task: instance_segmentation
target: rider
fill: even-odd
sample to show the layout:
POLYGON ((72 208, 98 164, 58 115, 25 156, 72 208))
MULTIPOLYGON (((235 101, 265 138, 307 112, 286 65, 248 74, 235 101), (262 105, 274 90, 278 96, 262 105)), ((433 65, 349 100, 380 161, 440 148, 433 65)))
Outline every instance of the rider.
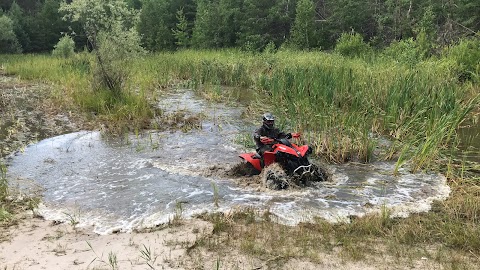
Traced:
POLYGON ((289 139, 292 138, 292 133, 286 133, 282 132, 277 128, 275 128, 275 117, 270 113, 264 113, 263 116, 263 123, 261 127, 257 129, 254 133, 254 140, 257 147, 256 151, 262 158, 265 151, 273 151, 272 146, 275 142, 271 139, 280 139, 285 138, 289 139))

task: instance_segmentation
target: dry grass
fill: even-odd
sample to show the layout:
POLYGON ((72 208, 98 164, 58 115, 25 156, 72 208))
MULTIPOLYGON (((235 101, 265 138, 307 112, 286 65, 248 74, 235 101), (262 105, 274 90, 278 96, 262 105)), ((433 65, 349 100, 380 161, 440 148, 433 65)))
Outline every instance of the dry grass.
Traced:
POLYGON ((474 269, 480 262, 480 186, 463 184, 453 187, 452 196, 444 202, 435 204, 431 213, 415 214, 405 219, 391 218, 387 210, 380 214, 353 219, 350 223, 332 224, 319 219, 316 223, 307 223, 292 227, 278 224, 269 212, 260 213, 252 209, 242 209, 226 214, 213 214, 201 216, 206 220, 213 223, 214 229, 212 234, 208 234, 197 240, 197 248, 213 253, 231 253, 236 252, 262 260, 269 260, 274 258, 275 264, 279 268, 293 258, 319 264, 323 262, 319 254, 327 254, 339 256, 345 261, 357 261, 381 264, 383 260, 397 262, 400 269, 413 267, 427 259, 446 269, 474 269))

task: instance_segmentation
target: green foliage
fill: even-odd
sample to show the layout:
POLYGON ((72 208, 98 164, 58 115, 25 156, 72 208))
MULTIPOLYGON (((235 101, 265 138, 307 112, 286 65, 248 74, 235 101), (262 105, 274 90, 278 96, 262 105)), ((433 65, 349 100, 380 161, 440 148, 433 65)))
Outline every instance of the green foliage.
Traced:
POLYGON ((13 30, 13 22, 10 18, 5 15, 1 15, 0 18, 0 53, 20 53, 22 49, 19 43, 13 30))
POLYGON ((313 47, 315 43, 315 27, 314 23, 315 15, 315 8, 314 4, 312 0, 299 0, 297 3, 295 20, 292 27, 291 32, 290 45, 302 49, 307 49, 313 47))
POLYGON ((245 0, 241 9, 241 15, 239 19, 240 28, 237 43, 239 46, 248 51, 262 51, 268 43, 273 42, 277 48, 285 42, 287 37, 290 32, 290 27, 295 10, 289 1, 284 0, 280 1, 260 0, 245 0))
POLYGON ((12 20, 13 24, 13 30, 18 41, 23 51, 27 51, 30 47, 31 39, 28 34, 29 23, 31 20, 25 18, 24 10, 14 1, 10 7, 8 11, 8 17, 12 20))
POLYGON ((8 182, 6 174, 7 173, 7 169, 5 164, 0 159, 0 202, 2 202, 7 198, 8 194, 8 182))
POLYGON ((41 51, 50 51, 55 45, 62 36, 62 33, 66 33, 68 31, 68 27, 67 27, 62 19, 62 15, 58 12, 60 5, 61 0, 45 0, 37 16, 37 21, 39 25, 39 30, 43 33, 41 36, 41 51))
POLYGON ((175 29, 175 23, 174 25, 175 18, 169 11, 171 1, 163 0, 164 1, 152 0, 147 0, 143 2, 143 7, 140 13, 138 28, 138 30, 142 37, 142 43, 147 50, 154 51, 173 49, 175 40, 171 29, 175 29))
POLYGON ((183 9, 181 9, 177 11, 177 18, 178 22, 175 29, 172 29, 173 34, 176 40, 175 44, 179 47, 182 48, 186 48, 189 44, 188 23, 184 14, 183 9))
POLYGON ((471 80, 475 82, 480 82, 480 38, 474 38, 472 39, 466 39, 462 40, 456 45, 451 46, 445 50, 444 55, 449 59, 456 63, 456 71, 457 75, 460 80, 471 80))
POLYGON ((350 57, 360 57, 365 56, 372 51, 368 44, 364 42, 362 36, 358 33, 352 32, 350 33, 342 33, 341 37, 339 38, 335 47, 335 51, 342 55, 350 57))
POLYGON ((106 88, 119 95, 128 77, 128 67, 132 60, 144 52, 143 48, 140 45, 140 37, 136 29, 136 24, 138 20, 137 12, 128 8, 127 4, 122 0, 104 0, 100 1, 92 0, 77 0, 69 4, 63 3, 60 10, 66 13, 66 17, 72 21, 78 21, 82 23, 89 42, 93 49, 96 56, 96 65, 95 65, 93 86, 97 89, 106 88))
POLYGON ((218 5, 215 3, 208 3, 212 1, 204 0, 199 0, 197 3, 197 9, 195 21, 195 25, 193 31, 193 44, 198 48, 205 48, 214 47, 218 46, 217 42, 215 39, 215 32, 217 24, 215 23, 217 18, 218 5))
POLYGON ((421 56, 420 51, 417 44, 413 38, 409 38, 404 40, 392 42, 382 53, 383 56, 388 58, 388 59, 392 60, 412 66, 416 64, 421 60, 421 56))
POLYGON ((332 36, 334 40, 339 38, 335 33, 342 33, 352 31, 356 32, 362 35, 366 40, 370 40, 374 36, 375 30, 375 24, 374 13, 371 11, 377 10, 376 6, 378 1, 364 0, 359 0, 355 1, 349 0, 337 0, 330 3, 331 7, 329 10, 331 14, 328 18, 328 21, 330 32, 334 33, 332 36))
POLYGON ((73 40, 69 35, 66 35, 62 37, 54 47, 54 49, 52 52, 53 55, 59 57, 68 58, 74 55, 74 52, 75 44, 73 40))

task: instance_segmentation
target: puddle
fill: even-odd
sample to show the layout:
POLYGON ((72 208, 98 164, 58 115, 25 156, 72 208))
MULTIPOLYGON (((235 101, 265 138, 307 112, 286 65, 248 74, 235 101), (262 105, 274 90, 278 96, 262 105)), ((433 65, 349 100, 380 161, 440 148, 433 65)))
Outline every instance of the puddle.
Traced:
POLYGON ((411 174, 402 169, 397 177, 392 175, 394 163, 376 163, 367 165, 349 164, 332 167, 334 181, 330 183, 320 183, 317 187, 298 190, 270 191, 249 189, 238 186, 234 180, 222 175, 205 176, 204 172, 214 165, 228 167, 241 162, 237 155, 245 150, 235 143, 236 136, 244 130, 254 130, 252 126, 242 119, 242 106, 234 107, 221 104, 212 104, 198 98, 189 90, 178 90, 165 97, 159 106, 172 113, 178 110, 185 110, 192 114, 203 114, 201 128, 186 132, 176 131, 150 132, 138 137, 130 136, 122 140, 104 139, 99 132, 77 132, 43 140, 26 148, 24 152, 11 156, 8 161, 8 177, 24 188, 29 187, 28 183, 36 183, 43 188, 44 202, 39 211, 47 219, 63 220, 68 221, 70 216, 80 221, 79 226, 93 226, 94 231, 101 234, 151 227, 166 222, 174 216, 180 204, 184 218, 203 212, 226 211, 238 207, 253 207, 268 210, 282 223, 291 225, 321 217, 333 222, 347 220, 351 216, 360 216, 373 211, 380 211, 384 206, 392 209, 394 215, 405 216, 413 212, 428 211, 433 200, 446 198, 450 191, 445 178, 438 174, 411 174))

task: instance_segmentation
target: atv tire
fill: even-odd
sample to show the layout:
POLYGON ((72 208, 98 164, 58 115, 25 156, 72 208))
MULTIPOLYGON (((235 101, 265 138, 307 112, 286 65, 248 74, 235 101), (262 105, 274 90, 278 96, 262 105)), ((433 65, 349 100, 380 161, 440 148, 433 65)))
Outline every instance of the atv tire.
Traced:
POLYGON ((289 179, 286 173, 281 169, 279 167, 273 166, 274 167, 269 167, 265 168, 264 177, 263 177, 265 187, 269 189, 275 190, 279 190, 286 189, 290 186, 289 179))

